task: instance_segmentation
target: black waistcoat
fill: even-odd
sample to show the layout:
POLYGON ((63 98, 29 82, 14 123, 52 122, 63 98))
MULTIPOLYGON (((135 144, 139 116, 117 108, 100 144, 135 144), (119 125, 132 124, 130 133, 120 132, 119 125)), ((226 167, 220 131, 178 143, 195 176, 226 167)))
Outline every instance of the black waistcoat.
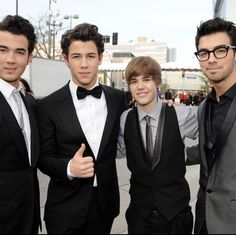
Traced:
POLYGON ((137 109, 135 108, 128 113, 125 126, 124 136, 126 147, 127 161, 128 167, 131 172, 130 187, 131 205, 136 212, 143 218, 147 218, 155 206, 163 216, 170 220, 189 205, 190 196, 190 192, 188 184, 185 178, 186 169, 185 164, 184 145, 181 137, 176 113, 174 107, 166 107, 164 127, 160 161, 156 167, 152 170, 145 149, 142 139, 138 117, 137 109))

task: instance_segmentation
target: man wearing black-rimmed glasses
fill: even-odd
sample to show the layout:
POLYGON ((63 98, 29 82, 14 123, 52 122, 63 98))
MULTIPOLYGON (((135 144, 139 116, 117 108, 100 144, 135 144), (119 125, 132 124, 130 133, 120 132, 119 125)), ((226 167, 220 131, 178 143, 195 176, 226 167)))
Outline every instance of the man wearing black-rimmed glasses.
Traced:
POLYGON ((200 163, 200 187, 197 200, 196 210, 195 233, 200 234, 206 233, 213 234, 236 234, 236 121, 236 84, 236 28, 234 23, 219 18, 215 18, 202 23, 198 28, 195 40, 197 51, 195 54, 200 64, 202 71, 211 83, 213 88, 209 95, 200 105, 198 110, 199 128, 199 146, 190 148, 187 151, 189 161, 200 163))

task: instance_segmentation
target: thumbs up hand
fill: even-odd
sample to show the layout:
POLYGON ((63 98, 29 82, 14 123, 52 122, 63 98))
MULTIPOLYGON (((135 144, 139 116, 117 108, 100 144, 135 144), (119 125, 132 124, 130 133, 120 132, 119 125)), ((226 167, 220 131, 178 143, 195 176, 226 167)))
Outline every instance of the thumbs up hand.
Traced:
POLYGON ((90 156, 83 157, 84 152, 86 147, 85 148, 85 144, 82 144, 81 146, 75 154, 73 158, 71 160, 70 166, 70 170, 74 177, 81 178, 88 178, 93 176, 94 174, 94 165, 93 158, 90 156))

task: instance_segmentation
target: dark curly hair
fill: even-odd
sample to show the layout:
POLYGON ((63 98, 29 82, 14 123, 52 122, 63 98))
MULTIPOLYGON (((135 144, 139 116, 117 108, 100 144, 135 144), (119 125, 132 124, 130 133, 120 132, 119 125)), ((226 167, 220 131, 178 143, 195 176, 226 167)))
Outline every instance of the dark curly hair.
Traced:
POLYGON ((101 35, 98 31, 98 27, 94 25, 86 23, 82 23, 74 27, 74 29, 68 30, 62 35, 61 41, 61 45, 62 53, 68 56, 68 52, 70 44, 74 41, 79 41, 79 40, 84 42, 89 41, 93 41, 95 44, 97 48, 98 54, 101 55, 104 51, 104 44, 103 35, 101 35))
POLYGON ((12 16, 13 15, 7 15, 0 23, 0 31, 5 31, 9 32, 13 34, 20 35, 24 35, 28 40, 28 51, 30 55, 33 51, 35 47, 36 41, 36 37, 34 28, 32 24, 26 19, 20 16, 16 15, 12 16))
POLYGON ((197 33, 195 39, 195 45, 198 51, 198 49, 199 41, 201 37, 216 33, 220 32, 224 32, 229 36, 231 44, 235 46, 236 46, 236 27, 234 23, 230 21, 227 21, 221 18, 217 17, 201 23, 199 27, 197 29, 197 33))

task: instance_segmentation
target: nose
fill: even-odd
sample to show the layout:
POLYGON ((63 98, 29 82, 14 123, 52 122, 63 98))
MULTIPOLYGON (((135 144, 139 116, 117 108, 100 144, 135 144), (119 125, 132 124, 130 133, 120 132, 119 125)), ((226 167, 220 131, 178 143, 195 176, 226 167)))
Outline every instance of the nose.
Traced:
POLYGON ((7 54, 6 62, 7 61, 9 63, 14 63, 15 61, 15 53, 13 51, 9 51, 7 54))
POLYGON ((80 67, 83 68, 87 68, 88 67, 88 63, 86 58, 84 56, 81 60, 80 67))
POLYGON ((140 89, 138 90, 143 89, 144 85, 143 87, 143 83, 142 80, 137 82, 137 88, 140 89))
POLYGON ((212 51, 211 53, 210 51, 208 62, 210 62, 211 63, 216 61, 217 59, 212 51))

